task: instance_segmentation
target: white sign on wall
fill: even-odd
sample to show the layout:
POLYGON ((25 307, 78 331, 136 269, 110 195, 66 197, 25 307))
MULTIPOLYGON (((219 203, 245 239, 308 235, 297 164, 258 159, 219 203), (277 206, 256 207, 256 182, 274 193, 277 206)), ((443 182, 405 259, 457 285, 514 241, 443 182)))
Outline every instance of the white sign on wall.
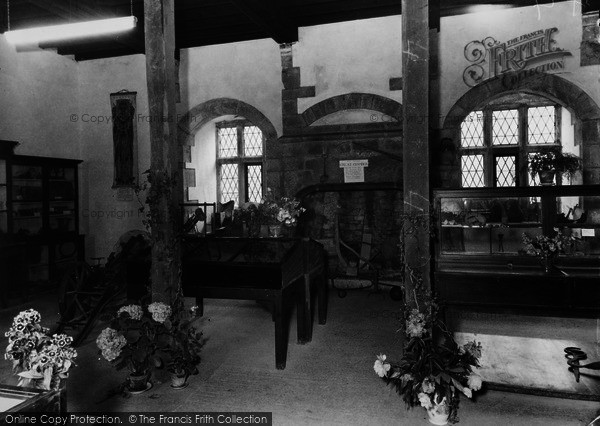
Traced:
POLYGON ((347 183, 364 182, 364 168, 368 166, 368 161, 369 160, 365 159, 360 160, 339 160, 339 167, 344 169, 344 182, 347 183))

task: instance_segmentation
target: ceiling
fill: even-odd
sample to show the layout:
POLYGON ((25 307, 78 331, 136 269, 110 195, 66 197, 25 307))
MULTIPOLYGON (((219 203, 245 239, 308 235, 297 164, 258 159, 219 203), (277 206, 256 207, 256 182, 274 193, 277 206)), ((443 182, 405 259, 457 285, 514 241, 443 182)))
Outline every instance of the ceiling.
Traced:
MULTIPOLYGON (((272 38, 279 43, 297 41, 299 27, 401 14, 401 0, 175 0, 176 43, 178 48, 184 48, 265 38, 272 38)), ((136 29, 126 34, 106 36, 70 42, 48 44, 40 47, 57 49, 58 54, 75 56, 76 61, 126 55, 144 52, 144 37, 143 0, 0 0, 0 30, 4 33, 9 23, 12 30, 41 25, 49 25, 110 17, 127 16, 132 12, 139 19, 136 29)), ((482 6, 481 2, 462 0, 430 0, 431 25, 438 28, 439 17, 470 13, 472 6, 482 6)), ((555 0, 487 0, 485 4, 500 7, 515 7, 551 3, 555 0)), ((576 0, 582 2, 585 11, 592 0, 576 0)))

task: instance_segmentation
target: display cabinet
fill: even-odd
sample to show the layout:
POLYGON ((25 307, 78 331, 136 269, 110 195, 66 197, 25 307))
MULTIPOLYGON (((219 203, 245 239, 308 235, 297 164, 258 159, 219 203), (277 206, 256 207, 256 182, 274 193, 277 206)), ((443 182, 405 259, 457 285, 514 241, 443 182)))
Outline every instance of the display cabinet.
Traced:
POLYGON ((559 312, 597 315, 600 305, 600 186, 544 186, 513 188, 486 188, 434 191, 436 216, 435 283, 437 291, 444 302, 457 305, 485 306, 540 309, 559 312), (546 272, 541 264, 542 259, 527 253, 523 238, 524 233, 534 237, 538 235, 552 236, 558 230, 569 238, 560 254, 554 258, 551 270, 546 272))
MULTIPOLYGON (((83 257, 83 237, 79 235, 78 174, 78 164, 82 161, 76 160, 4 154, 0 156, 0 237, 0 253, 4 267, 0 265, 0 269, 7 269, 7 281, 12 286, 17 286, 23 282, 56 282, 67 268, 83 257)), ((8 289, 3 287, 2 294, 4 300, 8 289)))

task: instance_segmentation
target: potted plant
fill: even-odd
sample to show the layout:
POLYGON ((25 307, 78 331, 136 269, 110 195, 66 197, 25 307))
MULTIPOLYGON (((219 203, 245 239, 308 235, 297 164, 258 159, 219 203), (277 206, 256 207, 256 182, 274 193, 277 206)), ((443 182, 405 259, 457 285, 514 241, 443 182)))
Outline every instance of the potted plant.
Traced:
POLYGON ((77 351, 71 347, 73 339, 65 334, 56 334, 49 336, 49 329, 41 326, 41 315, 33 309, 20 312, 13 320, 12 326, 5 334, 9 342, 5 352, 5 358, 13 362, 13 372, 19 376, 18 386, 33 387, 47 390, 60 388, 63 382, 68 376, 70 368, 75 365, 74 360, 77 356, 77 351))
POLYGON ((536 152, 529 158, 529 167, 532 177, 539 176, 541 185, 550 185, 553 183, 555 174, 560 173, 570 177, 578 171, 582 169, 582 163, 580 158, 570 153, 563 153, 559 151, 536 152))
POLYGON ((143 392, 153 386, 149 380, 151 369, 162 364, 161 349, 168 340, 170 333, 165 324, 171 315, 171 307, 161 302, 153 302, 145 310, 139 305, 129 305, 121 307, 109 327, 105 328, 97 338, 96 342, 102 356, 119 370, 125 368, 130 371, 127 388, 133 393, 143 392))
POLYGON ((481 355, 481 344, 473 341, 461 346, 457 343, 441 321, 434 321, 434 314, 427 316, 414 308, 406 318, 405 330, 409 341, 399 362, 388 361, 386 355, 378 355, 374 365, 375 373, 396 389, 406 403, 408 408, 420 405, 427 410, 429 421, 434 424, 439 425, 458 422, 459 395, 462 393, 469 398, 482 387, 482 378, 472 370, 478 367, 481 355), (431 337, 430 329, 436 329, 436 338, 431 337))
POLYGON ((187 311, 180 310, 181 314, 175 317, 167 327, 169 329, 170 337, 167 350, 165 349, 169 354, 169 359, 167 368, 171 374, 171 388, 180 389, 187 386, 187 379, 190 375, 198 373, 197 365, 201 362, 200 353, 202 346, 202 333, 198 331, 191 325, 195 317, 196 306, 187 311))

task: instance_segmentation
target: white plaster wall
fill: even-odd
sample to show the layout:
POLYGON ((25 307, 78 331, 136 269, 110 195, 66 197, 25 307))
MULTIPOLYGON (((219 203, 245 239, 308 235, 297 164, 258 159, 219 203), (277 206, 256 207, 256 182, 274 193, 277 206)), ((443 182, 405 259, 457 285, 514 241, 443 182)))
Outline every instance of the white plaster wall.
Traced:
POLYGON ((213 202, 217 201, 217 191, 216 168, 216 129, 215 125, 216 121, 222 118, 213 120, 201 127, 195 136, 195 144, 192 148, 192 162, 186 165, 195 169, 196 181, 196 187, 190 187, 189 192, 189 198, 202 202, 213 202))
POLYGON ((389 91, 389 78, 402 76, 402 68, 401 15, 388 17, 360 20, 302 28, 299 29, 299 42, 293 46, 294 66, 301 67, 301 85, 306 86, 315 86, 317 95, 313 98, 301 98, 298 102, 300 112, 325 99, 338 95, 353 92, 376 94, 401 102, 402 91, 389 91))
POLYGON ((148 118, 148 106, 145 55, 129 56, 81 62, 79 66, 79 105, 78 110, 81 139, 82 167, 81 189, 83 196, 81 206, 81 223, 82 231, 86 236, 86 257, 102 256, 107 257, 120 236, 131 229, 144 229, 138 209, 140 205, 135 196, 132 201, 117 201, 117 190, 112 188, 114 174, 112 124, 106 119, 111 117, 110 94, 124 89, 133 92, 137 92, 136 118, 138 151, 138 168, 140 173, 148 169, 150 164, 150 142, 148 118))
POLYGON ((555 27, 559 30, 554 36, 557 46, 571 52, 572 56, 565 57, 565 70, 555 73, 574 83, 589 94, 600 105, 600 66, 579 67, 580 53, 579 49, 582 31, 581 10, 572 0, 553 4, 501 10, 442 18, 441 24, 440 52, 441 92, 441 114, 445 115, 459 98, 471 88, 463 82, 463 71, 470 63, 464 58, 464 46, 474 40, 482 40, 490 35, 498 41, 503 42, 533 31, 555 27))
POLYGON ((66 57, 57 55, 50 51, 16 52, 14 47, 6 42, 4 36, 0 36, 0 139, 17 141, 21 143, 16 150, 16 154, 60 157, 76 159, 80 158, 79 130, 77 122, 71 120, 70 115, 77 112, 78 87, 77 74, 77 63, 66 57))
POLYGON ((178 112, 183 115, 192 108, 206 101, 223 97, 236 99, 252 105, 263 113, 275 127, 279 135, 281 135, 281 91, 283 87, 281 80, 281 62, 278 44, 269 38, 254 41, 208 46, 182 50, 180 62, 181 103, 178 107, 178 112))

